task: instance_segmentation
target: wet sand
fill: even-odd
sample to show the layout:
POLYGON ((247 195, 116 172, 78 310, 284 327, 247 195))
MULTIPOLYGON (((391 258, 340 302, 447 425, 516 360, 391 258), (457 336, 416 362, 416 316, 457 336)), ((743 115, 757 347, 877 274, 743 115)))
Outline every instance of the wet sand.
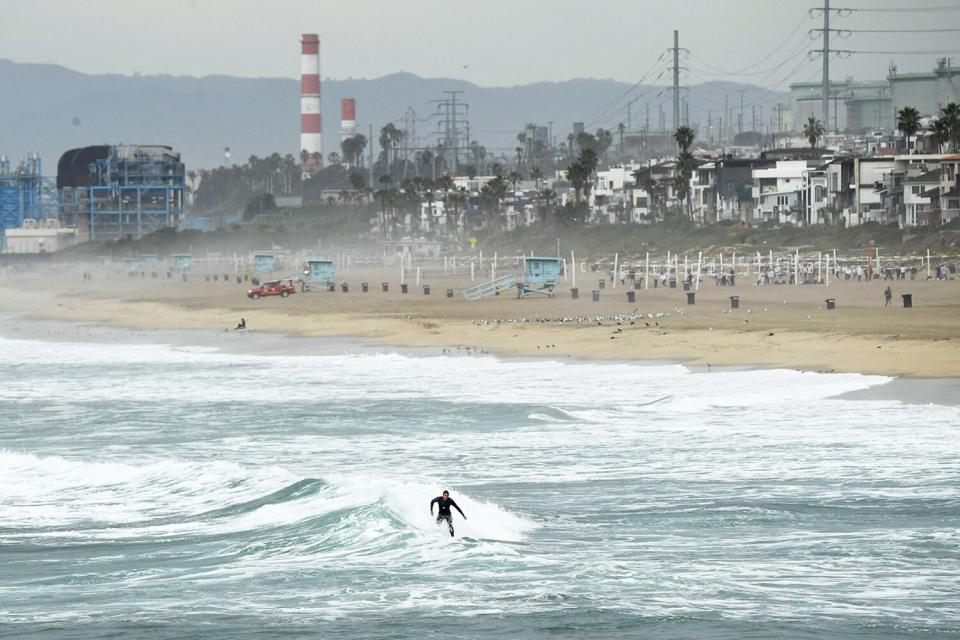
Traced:
POLYGON ((569 282, 561 283, 557 296, 517 299, 514 291, 475 302, 464 301, 461 291, 473 284, 468 277, 426 273, 420 283, 432 286, 429 296, 411 280, 408 294, 401 294, 397 269, 353 269, 336 277, 349 283, 349 293, 320 291, 254 300, 245 297, 250 283, 213 281, 192 273, 189 283, 175 278, 136 277, 103 268, 92 269, 93 280, 81 279, 82 270, 48 267, 41 271, 9 274, 0 280, 0 312, 24 318, 49 319, 153 331, 188 331, 232 334, 241 317, 246 318, 247 333, 258 332, 293 336, 358 338, 372 348, 388 346, 467 353, 611 360, 672 360, 703 366, 741 365, 868 373, 925 378, 960 378, 960 281, 839 281, 828 286, 757 286, 741 277, 736 287, 716 287, 711 279, 702 282, 692 306, 681 288, 637 290, 635 303, 627 302, 627 286, 607 280, 598 303, 591 300, 590 291, 598 288, 599 273, 577 273, 580 300, 571 299, 569 282), (882 290, 889 285, 894 291, 894 305, 885 309, 882 290), (900 294, 912 293, 914 308, 903 309, 900 294), (730 310, 731 295, 740 296, 740 310, 730 310), (837 310, 826 310, 825 298, 836 298, 837 310), (380 282, 390 282, 390 292, 382 293, 380 282), (367 294, 360 291, 362 281, 370 284, 367 294), (446 298, 447 288, 454 289, 455 298, 446 298))

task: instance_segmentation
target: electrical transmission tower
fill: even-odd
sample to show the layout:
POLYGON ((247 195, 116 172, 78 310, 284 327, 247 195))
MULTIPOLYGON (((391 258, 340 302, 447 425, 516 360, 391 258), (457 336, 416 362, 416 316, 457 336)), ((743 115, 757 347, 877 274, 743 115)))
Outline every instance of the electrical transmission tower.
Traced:
POLYGON ((439 132, 441 136, 443 149, 453 153, 447 159, 448 173, 456 175, 458 170, 460 148, 469 148, 469 136, 464 133, 469 130, 469 123, 467 119, 469 112, 469 104, 458 99, 458 95, 464 93, 461 89, 455 91, 443 91, 449 97, 439 100, 432 100, 437 106, 437 111, 431 116, 439 118, 439 132), (462 124, 465 129, 460 129, 462 124))

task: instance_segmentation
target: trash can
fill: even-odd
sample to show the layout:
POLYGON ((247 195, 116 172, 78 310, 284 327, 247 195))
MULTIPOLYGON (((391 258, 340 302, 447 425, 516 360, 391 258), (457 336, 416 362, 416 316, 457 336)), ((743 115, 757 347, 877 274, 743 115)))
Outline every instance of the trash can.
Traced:
POLYGON ((601 279, 598 281, 598 285, 599 289, 605 289, 605 283, 606 283, 605 279, 601 279))
POLYGON ((402 285, 401 283, 401 293, 403 294, 407 294, 408 292, 408 285, 407 283, 403 283, 402 285))
POLYGON ((213 276, 213 281, 216 282, 219 280, 219 276, 215 274, 213 276))
POLYGON ((388 292, 389 290, 389 283, 387 282, 383 282, 382 285, 382 292, 388 292))
POLYGON ((424 295, 430 295, 430 285, 424 285, 423 287, 423 291, 424 295))
POLYGON ((627 300, 628 303, 635 303, 636 299, 636 291, 634 290, 630 290, 626 292, 627 300))
POLYGON ((641 290, 642 288, 642 281, 638 280, 634 280, 634 289, 637 290, 641 290))
POLYGON ((825 302, 827 306, 827 310, 835 310, 836 306, 836 299, 834 298, 830 298, 825 300, 825 302))
POLYGON ((571 299, 575 300, 579 298, 579 289, 575 287, 571 289, 571 299))
POLYGON ((362 284, 361 282, 361 290, 363 293, 367 293, 369 289, 369 286, 367 282, 363 282, 362 284))
POLYGON ((595 302, 599 302, 600 300, 600 291, 598 290, 593 290, 592 293, 592 301, 595 302))
POLYGON ((738 309, 740 300, 739 301, 739 296, 730 296, 730 308, 733 309, 738 309))
POLYGON ((689 291, 688 291, 686 295, 687 297, 687 304, 690 305, 695 305, 695 292, 689 291))
POLYGON ((453 298, 454 296, 454 290, 452 289, 447 289, 446 292, 446 297, 449 298, 453 298))
POLYGON ((912 294, 902 294, 903 308, 912 308, 912 294))
POLYGON ((670 279, 669 284, 669 288, 672 288, 670 289, 676 288, 677 284, 677 283, 676 279, 670 279))
POLYGON ((685 280, 683 283, 683 290, 686 292, 690 291, 690 282, 685 280))
POLYGON ((336 288, 336 284, 332 282, 328 282, 327 285, 327 291, 330 292, 335 292, 336 288))
POLYGON ((341 291, 344 293, 348 293, 348 283, 344 282, 342 282, 341 285, 341 291))

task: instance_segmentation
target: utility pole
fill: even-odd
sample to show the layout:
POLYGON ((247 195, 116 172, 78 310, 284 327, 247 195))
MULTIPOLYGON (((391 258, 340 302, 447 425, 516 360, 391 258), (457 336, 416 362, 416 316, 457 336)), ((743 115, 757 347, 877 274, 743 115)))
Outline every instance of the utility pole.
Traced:
POLYGON ((627 129, 630 130, 632 129, 632 104, 638 101, 639 97, 632 100, 628 101, 627 106, 627 116, 628 114, 627 123, 627 129))
POLYGON ((722 122, 726 122, 729 128, 729 109, 728 102, 729 94, 724 94, 724 113, 721 124, 720 129, 720 137, 721 141, 725 140, 722 122))
POLYGON ((823 58, 822 87, 822 106, 824 121, 825 133, 829 133, 829 56, 830 52, 829 47, 829 19, 830 13, 829 0, 824 0, 823 17, 824 17, 823 38, 823 50, 822 54, 823 58))
POLYGON ((679 83, 679 38, 678 31, 674 30, 673 34, 674 38, 673 55, 673 127, 674 131, 679 128, 680 124, 679 83))
POLYGON ((740 110, 738 120, 738 133, 743 133, 743 120, 744 98, 744 92, 742 89, 740 92, 740 110))

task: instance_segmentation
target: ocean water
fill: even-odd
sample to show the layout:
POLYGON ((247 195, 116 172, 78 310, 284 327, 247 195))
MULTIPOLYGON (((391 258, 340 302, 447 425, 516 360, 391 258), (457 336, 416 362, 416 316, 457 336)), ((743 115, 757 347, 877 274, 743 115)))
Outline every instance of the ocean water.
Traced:
POLYGON ((681 366, 359 353, 337 355, 251 356, 158 345, 55 343, 0 338, 0 638, 73 638, 869 638, 956 637, 960 632, 960 416, 958 407, 836 398, 838 394, 884 384, 886 377, 787 371, 695 371, 681 366), (447 487, 469 518, 454 514, 455 538, 434 526, 427 504, 447 487))

